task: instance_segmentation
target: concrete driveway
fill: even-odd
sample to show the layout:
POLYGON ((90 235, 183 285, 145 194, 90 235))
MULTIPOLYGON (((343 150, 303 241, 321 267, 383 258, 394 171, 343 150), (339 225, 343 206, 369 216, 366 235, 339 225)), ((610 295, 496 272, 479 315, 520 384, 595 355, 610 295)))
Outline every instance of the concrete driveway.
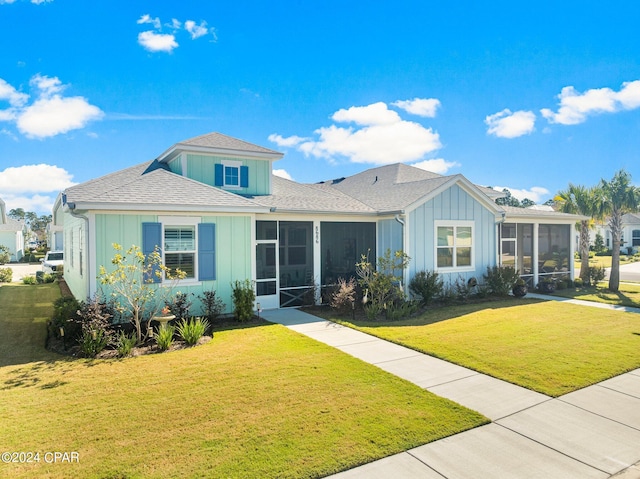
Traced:
POLYGON ((10 267, 13 272, 13 276, 12 281, 17 282, 21 281, 23 277, 33 275, 35 275, 37 271, 43 270, 41 264, 30 263, 12 263, 2 266, 5 267, 10 267))

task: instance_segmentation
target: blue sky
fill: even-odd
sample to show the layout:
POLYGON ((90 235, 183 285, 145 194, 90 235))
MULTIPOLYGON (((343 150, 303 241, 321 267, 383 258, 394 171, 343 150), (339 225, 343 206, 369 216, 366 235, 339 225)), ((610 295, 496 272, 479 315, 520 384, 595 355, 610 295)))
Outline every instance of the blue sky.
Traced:
POLYGON ((65 187, 155 158, 176 142, 215 130, 286 154, 274 166, 278 173, 306 183, 349 175, 377 165, 399 162, 418 165, 443 174, 462 174, 477 184, 510 188, 516 196, 543 202, 572 182, 589 186, 625 167, 640 184, 640 2, 488 2, 370 1, 174 2, 162 1, 0 0, 0 197, 11 207, 48 213, 57 193, 65 187))

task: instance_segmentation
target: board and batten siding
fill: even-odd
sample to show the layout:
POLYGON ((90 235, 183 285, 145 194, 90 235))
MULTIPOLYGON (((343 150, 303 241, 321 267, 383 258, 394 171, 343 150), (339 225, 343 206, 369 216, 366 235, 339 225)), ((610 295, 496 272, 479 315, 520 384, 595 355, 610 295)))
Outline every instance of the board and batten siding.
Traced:
POLYGON ((87 268, 89 260, 87 253, 86 220, 67 214, 64 220, 64 279, 76 299, 81 300, 85 300, 90 297, 88 272, 87 268))
POLYGON ((496 222, 495 215, 457 184, 453 186, 413 210, 409 214, 409 249, 408 253, 411 258, 409 269, 409 277, 422 270, 429 271, 436 271, 435 240, 435 222, 440 220, 461 221, 473 221, 473 226, 474 270, 462 273, 454 272, 441 272, 441 276, 445 282, 454 282, 461 276, 466 279, 474 276, 480 281, 488 266, 496 265, 496 222))
POLYGON ((395 219, 378 220, 377 242, 378 240, 378 256, 383 256, 388 248, 393 255, 393 253, 404 248, 403 243, 403 226, 395 219))
MULTIPOLYGON (((195 284, 178 284, 174 290, 186 293, 192 293, 196 296, 207 290, 216 290, 217 294, 226 303, 226 312, 231 312, 233 307, 231 299, 231 282, 237 280, 251 279, 252 264, 251 259, 252 240, 251 235, 252 217, 247 215, 226 215, 214 216, 182 215, 196 217, 203 223, 214 223, 216 227, 215 255, 216 259, 216 280, 200 282, 195 284)), ((109 214, 97 214, 95 218, 96 236, 96 267, 104 266, 109 267, 114 254, 113 243, 119 243, 125 250, 134 245, 142 247, 142 223, 159 221, 157 215, 109 214)), ((192 314, 201 314, 200 304, 194 296, 192 314)))
POLYGON ((171 162, 169 166, 174 173, 181 174, 192 179, 211 186, 215 186, 215 165, 220 164, 224 161, 231 161, 238 162, 248 167, 249 175, 248 179, 249 183, 247 188, 234 188, 229 191, 245 194, 254 195, 263 195, 270 194, 271 161, 208 155, 186 154, 187 172, 182 172, 178 162, 171 162))

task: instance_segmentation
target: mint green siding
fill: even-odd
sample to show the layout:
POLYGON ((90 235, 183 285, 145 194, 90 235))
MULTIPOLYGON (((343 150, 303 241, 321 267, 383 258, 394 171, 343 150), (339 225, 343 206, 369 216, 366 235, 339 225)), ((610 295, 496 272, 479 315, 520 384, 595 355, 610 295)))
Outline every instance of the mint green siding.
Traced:
POLYGON ((74 295, 79 300, 86 300, 91 294, 89 290, 89 273, 88 266, 89 258, 87 252, 87 237, 86 233, 87 225, 84 219, 73 217, 68 213, 64 219, 64 277, 67 284, 74 295))
MULTIPOLYGON (((197 181, 213 186, 215 177, 214 172, 215 164, 219 164, 226 160, 231 161, 240 162, 242 166, 247 166, 249 169, 249 188, 235 188, 228 190, 238 194, 261 195, 269 194, 271 170, 271 163, 266 160, 256 160, 237 158, 206 155, 187 154, 187 172, 181 172, 186 176, 197 181)), ((171 170, 177 173, 177 167, 172 164, 170 166, 171 170)))
POLYGON ((169 161, 168 165, 170 170, 174 173, 179 174, 177 175, 182 175, 182 167, 181 156, 179 156, 169 161))
POLYGON ((408 254, 412 257, 409 268, 409 277, 422 270, 434 271, 436 267, 435 238, 435 222, 439 220, 464 221, 473 221, 474 237, 473 265, 474 271, 461 273, 454 272, 441 274, 446 281, 455 281, 460 275, 464 278, 474 277, 481 279, 487 267, 497 264, 496 251, 496 220, 494 214, 460 187, 455 185, 409 213, 409 249, 408 254))
MULTIPOLYGON (((231 288, 230 283, 235 280, 251 279, 252 264, 251 259, 251 228, 252 220, 250 216, 242 215, 198 216, 193 215, 202 223, 216 223, 216 259, 217 279, 213 281, 205 281, 194 284, 178 284, 173 292, 194 293, 192 314, 201 314, 199 301, 194 297, 206 290, 216 290, 218 295, 227 305, 227 312, 232 312, 231 288)), ((152 215, 99 214, 95 216, 96 233, 96 269, 103 265, 108 268, 115 253, 111 244, 118 243, 126 249, 133 245, 142 246, 142 222, 158 222, 158 216, 152 215)))

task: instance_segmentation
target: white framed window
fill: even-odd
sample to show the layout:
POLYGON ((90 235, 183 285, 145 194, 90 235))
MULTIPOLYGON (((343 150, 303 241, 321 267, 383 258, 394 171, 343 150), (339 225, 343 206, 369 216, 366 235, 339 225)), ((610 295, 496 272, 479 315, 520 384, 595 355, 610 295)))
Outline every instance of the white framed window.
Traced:
POLYGON ((163 262, 165 266, 171 270, 179 269, 186 273, 185 281, 193 281, 197 280, 197 261, 198 255, 197 230, 197 226, 199 219, 195 218, 161 217, 163 241, 163 262))
POLYGON ((435 224, 435 261, 436 269, 443 270, 470 271, 474 269, 474 223, 471 221, 437 221, 435 224))
POLYGON ((242 163, 238 161, 232 161, 226 160, 222 162, 223 168, 223 186, 227 187, 238 188, 240 187, 240 168, 242 165, 242 163))

